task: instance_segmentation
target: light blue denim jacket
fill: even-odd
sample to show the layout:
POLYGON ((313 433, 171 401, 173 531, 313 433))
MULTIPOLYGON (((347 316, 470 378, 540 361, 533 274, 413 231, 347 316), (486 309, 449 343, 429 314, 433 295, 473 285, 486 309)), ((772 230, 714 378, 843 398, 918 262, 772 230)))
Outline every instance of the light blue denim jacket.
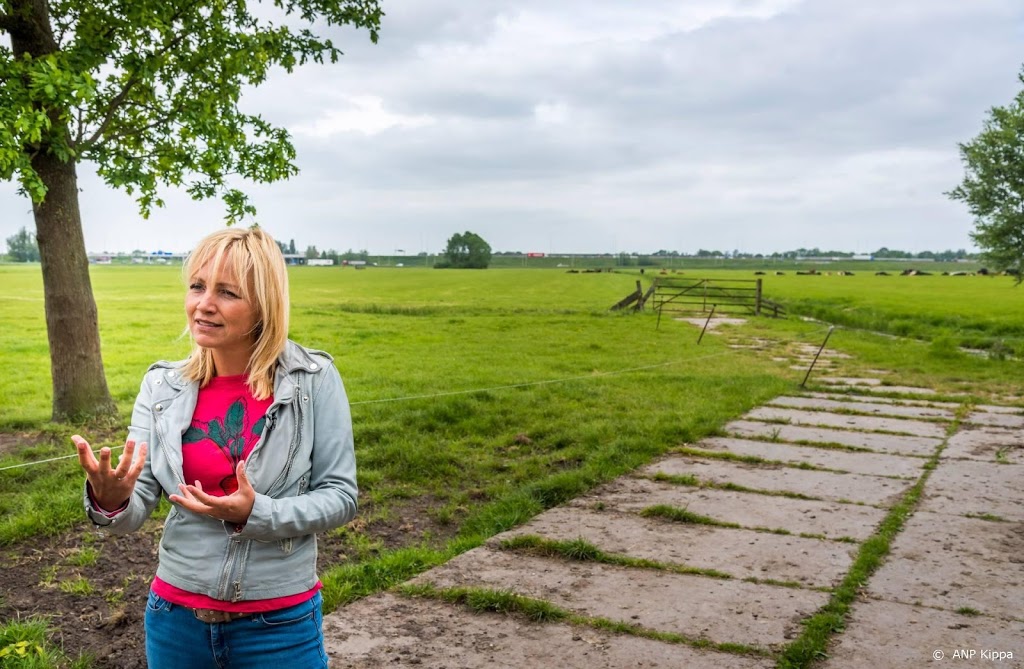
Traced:
MULTIPOLYGON (((357 507, 356 471, 350 410, 341 378, 328 353, 309 350, 289 340, 276 370, 273 399, 261 438, 247 460, 247 474, 257 494, 252 511, 243 529, 173 505, 165 523, 159 551, 158 577, 173 586, 220 600, 235 601, 282 597, 306 591, 316 585, 316 534, 343 525, 354 517, 357 507)), ((85 508, 93 523, 113 533, 124 534, 138 529, 151 514, 163 495, 177 494, 182 481, 182 435, 190 425, 198 396, 198 382, 183 382, 179 372, 185 361, 152 364, 145 376, 132 415, 128 438, 148 444, 147 460, 126 509, 110 519, 93 508, 86 493, 85 508)))

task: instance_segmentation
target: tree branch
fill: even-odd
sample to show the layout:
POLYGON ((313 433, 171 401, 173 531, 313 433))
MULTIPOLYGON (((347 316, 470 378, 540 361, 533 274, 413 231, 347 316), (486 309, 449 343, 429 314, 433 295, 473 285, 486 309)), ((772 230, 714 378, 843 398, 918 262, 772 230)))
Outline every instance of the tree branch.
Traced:
POLYGON ((11 32, 23 21, 17 17, 7 14, 0 13, 0 31, 11 32))
MULTIPOLYGON (((96 144, 113 121, 117 113, 133 87, 139 82, 138 73, 134 71, 125 83, 123 88, 110 100, 107 112, 97 129, 83 144, 86 149, 96 144)), ((160 58, 181 43, 185 36, 183 27, 174 37, 151 54, 151 58, 160 58)), ((180 8, 171 18, 171 23, 182 16, 185 11, 192 9, 193 5, 180 8)))

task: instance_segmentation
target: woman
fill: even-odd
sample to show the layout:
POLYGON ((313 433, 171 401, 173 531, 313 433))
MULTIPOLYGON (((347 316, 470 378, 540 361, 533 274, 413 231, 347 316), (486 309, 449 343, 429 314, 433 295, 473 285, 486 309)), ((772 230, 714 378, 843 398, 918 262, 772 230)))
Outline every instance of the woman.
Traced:
POLYGON ((151 669, 250 667, 326 667, 328 661, 323 647, 320 585, 316 573, 316 534, 346 524, 356 513, 357 487, 350 412, 342 382, 330 356, 288 341, 288 289, 286 267, 276 242, 261 229, 225 229, 204 238, 186 260, 184 274, 188 286, 184 306, 194 350, 186 361, 154 363, 146 373, 135 405, 123 456, 113 466, 109 447, 100 449, 98 460, 82 436, 72 437, 87 476, 85 506, 91 521, 115 534, 138 530, 165 494, 173 505, 166 519, 145 618, 147 659, 151 669))

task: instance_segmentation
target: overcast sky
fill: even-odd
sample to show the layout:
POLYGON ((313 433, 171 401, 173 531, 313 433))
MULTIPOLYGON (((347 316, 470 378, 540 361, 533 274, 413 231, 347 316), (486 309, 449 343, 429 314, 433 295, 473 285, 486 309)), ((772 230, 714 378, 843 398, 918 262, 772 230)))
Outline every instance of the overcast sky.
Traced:
MULTIPOLYGON (((943 195, 963 177, 957 144, 978 134, 988 108, 1009 103, 1020 87, 1017 77, 1024 59, 1024 2, 1010 0, 383 0, 386 17, 376 46, 363 34, 341 30, 332 35, 347 53, 339 63, 279 75, 244 98, 243 107, 291 130, 301 173, 288 182, 250 188, 260 223, 278 238, 324 249, 367 249, 372 253, 439 251, 452 233, 470 230, 483 236, 496 251, 599 252, 718 249, 768 253, 802 247, 869 252, 883 246, 915 251, 972 248, 967 208, 943 195)), ((79 168, 84 228, 88 250, 187 250, 200 237, 224 224, 219 202, 192 203, 184 194, 167 193, 167 207, 142 222, 130 197, 103 184, 86 164, 79 168)), ((0 236, 33 224, 29 204, 6 182, 0 185, 0 236)))

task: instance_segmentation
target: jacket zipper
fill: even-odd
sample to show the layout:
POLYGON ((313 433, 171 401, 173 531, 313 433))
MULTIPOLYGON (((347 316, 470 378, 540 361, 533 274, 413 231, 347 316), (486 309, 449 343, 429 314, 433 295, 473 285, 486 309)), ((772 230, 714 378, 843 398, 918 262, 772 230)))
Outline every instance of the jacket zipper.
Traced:
POLYGON ((304 421, 303 397, 309 397, 297 392, 293 401, 296 406, 296 423, 295 430, 289 448, 284 469, 268 490, 268 494, 275 494, 279 491, 276 489, 286 480, 291 468, 301 437, 304 421))

